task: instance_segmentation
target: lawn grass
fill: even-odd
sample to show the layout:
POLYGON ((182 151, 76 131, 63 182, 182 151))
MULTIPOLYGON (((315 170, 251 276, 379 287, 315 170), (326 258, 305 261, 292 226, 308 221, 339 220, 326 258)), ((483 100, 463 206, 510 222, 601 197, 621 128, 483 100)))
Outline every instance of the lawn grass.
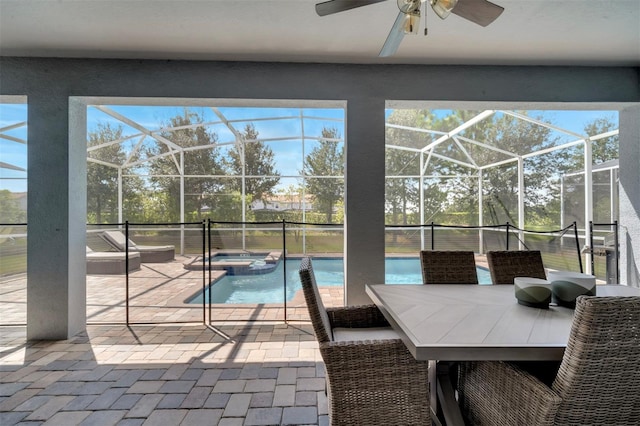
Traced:
POLYGON ((26 273, 27 267, 27 258, 26 253, 22 253, 5 255, 0 253, 0 276, 5 276, 23 273, 26 273))

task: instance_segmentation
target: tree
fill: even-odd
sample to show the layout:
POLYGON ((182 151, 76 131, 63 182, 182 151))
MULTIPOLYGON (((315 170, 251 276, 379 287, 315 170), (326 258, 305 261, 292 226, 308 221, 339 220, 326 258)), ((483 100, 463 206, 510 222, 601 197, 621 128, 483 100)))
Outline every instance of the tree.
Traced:
MULTIPOLYGON (((584 190, 585 186, 584 165, 584 148, 581 144, 570 151, 567 156, 567 165, 562 171, 575 173, 564 177, 563 212, 566 224, 575 221, 582 227, 587 225, 584 221, 584 190)), ((593 184, 593 208, 594 222, 608 222, 616 219, 611 217, 611 194, 609 182, 609 172, 592 172, 593 184)), ((592 140, 592 163, 596 165, 619 158, 619 140, 618 135, 592 140)), ((608 117, 601 117, 585 124, 583 129, 586 136, 593 137, 617 129, 617 124, 608 117)))
MULTIPOLYGON (((412 212, 418 212, 420 196, 417 177, 420 171, 420 150, 424 144, 424 134, 390 126, 386 130, 386 143, 404 148, 414 149, 413 151, 388 147, 386 151, 385 160, 386 177, 385 182, 385 212, 392 215, 384 222, 395 225, 406 225, 410 222, 409 217, 412 212)), ((422 118, 420 110, 399 110, 393 112, 387 121, 391 124, 406 126, 419 126, 422 118)))
MULTIPOLYGON (((274 187, 280 182, 279 173, 275 170, 274 159, 274 154, 272 150, 262 142, 257 139, 259 135, 253 124, 247 124, 241 135, 241 140, 229 151, 228 158, 224 162, 231 174, 238 176, 250 176, 244 180, 245 189, 244 193, 253 197, 253 200, 263 200, 266 195, 272 195, 274 187)), ((235 180, 235 178, 229 186, 232 191, 242 192, 242 180, 235 180)))
MULTIPOLYGON (((169 128, 161 132, 161 137, 183 148, 197 148, 184 153, 184 170, 182 174, 202 177, 184 177, 184 198, 185 220, 202 220, 202 209, 206 204, 211 206, 212 196, 222 189, 223 184, 220 180, 208 177, 208 175, 220 175, 224 173, 219 158, 219 150, 216 144, 218 136, 201 125, 204 121, 203 116, 185 108, 183 114, 170 118, 169 128)), ((161 141, 155 145, 147 149, 151 161, 149 167, 151 174, 150 180, 157 190, 166 194, 167 208, 167 216, 165 220, 176 221, 180 220, 180 202, 181 198, 180 183, 180 154, 161 141)))
MULTIPOLYGON (((592 156, 594 163, 598 164, 619 158, 619 138, 617 134, 594 142, 592 146, 592 156)), ((605 118, 601 118, 596 120, 585 128, 585 132, 590 135, 596 135, 605 133, 612 130, 617 129, 616 125, 605 118)))
MULTIPOLYGON (((123 126, 112 127, 109 123, 99 123, 95 131, 88 134, 88 147, 97 149, 89 150, 88 157, 100 162, 88 161, 87 168, 87 212, 88 220, 97 223, 110 223, 118 221, 118 167, 125 162, 127 155, 121 143, 117 142, 123 138, 123 126)), ((123 201, 123 211, 127 212, 135 209, 142 197, 142 191, 143 183, 141 179, 136 177, 128 177, 122 181, 123 201)), ((128 220, 136 219, 127 215, 128 220)))
MULTIPOLYGON (((614 159, 618 159, 619 155, 619 138, 617 134, 609 137, 597 140, 592 143, 592 158, 594 164, 599 164, 614 159)), ((596 136, 617 129, 618 126, 607 117, 602 117, 594 120, 588 123, 584 126, 584 133, 589 136, 596 136)), ((583 150, 579 149, 574 155, 575 161, 579 163, 583 162, 583 150)))
POLYGON ((23 209, 20 206, 19 200, 10 191, 5 189, 6 190, 0 190, 0 222, 9 223, 23 223, 27 221, 27 212, 23 209))
POLYGON ((327 223, 332 223, 334 206, 343 198, 344 190, 344 180, 335 176, 343 177, 344 173, 344 145, 339 140, 338 130, 334 128, 323 128, 321 134, 322 139, 319 140, 319 144, 305 157, 302 174, 306 176, 305 185, 308 193, 312 195, 319 210, 325 214, 327 223))
MULTIPOLYGON (((424 175, 430 177, 424 181, 425 217, 436 217, 438 210, 450 217, 449 221, 454 223, 476 224, 478 216, 478 168, 510 158, 505 155, 466 141, 465 137, 518 155, 522 155, 555 146, 558 141, 551 129, 533 122, 498 113, 478 122, 459 133, 459 137, 447 139, 433 147, 430 160, 425 165, 424 175)), ((556 210, 559 174, 567 167, 567 152, 554 152, 524 159, 525 185, 525 211, 531 219, 543 217, 556 210)), ((400 128, 387 130, 387 143, 407 148, 421 149, 477 115, 482 111, 451 110, 447 115, 440 112, 436 115, 430 110, 394 111, 388 121, 405 126, 432 130, 437 133, 419 132, 408 132, 400 128)), ((500 166, 483 169, 484 224, 494 224, 509 221, 520 226, 525 226, 518 223, 518 182, 517 163, 513 161, 500 166)), ((414 182, 410 179, 391 179, 387 177, 387 197, 388 210, 396 221, 394 210, 408 214, 417 201, 407 201, 408 209, 404 207, 405 193, 412 197, 419 197, 419 193, 413 194, 409 191, 414 182)), ((387 176, 413 176, 417 161, 398 150, 388 149, 387 158, 387 176)), ((535 118, 541 121, 548 121, 542 116, 535 118)))
MULTIPOLYGON (((518 154, 525 154, 556 146, 557 140, 550 128, 506 114, 496 114, 473 126, 464 133, 465 137, 489 144, 503 150, 518 154)), ((487 169, 483 173, 483 194, 485 215, 484 224, 504 223, 508 221, 524 228, 525 223, 518 223, 517 209, 519 188, 518 183, 517 162, 501 166, 487 169)), ((546 205, 558 195, 558 176, 566 158, 562 152, 553 152, 548 154, 529 157, 524 161, 525 185, 524 204, 531 217, 541 216, 545 214, 546 205)), ((454 204, 462 203, 461 207, 477 213, 477 181, 466 179, 466 183, 450 186, 449 190, 457 195, 454 204)), ((468 146, 467 150, 478 165, 485 165, 503 159, 492 151, 476 146, 468 146)), ((460 111, 456 113, 461 123, 472 117, 460 111)), ((543 116, 534 118, 540 121, 546 121, 543 116)), ((473 169, 466 174, 477 173, 473 169)), ((520 114, 528 114, 525 110, 520 114)))
MULTIPOLYGON (((459 206, 468 201, 474 190, 473 186, 467 185, 468 180, 461 179, 454 181, 449 177, 438 178, 438 175, 447 176, 470 176, 470 170, 452 162, 426 155, 421 152, 424 147, 437 140, 442 132, 447 132, 461 124, 465 118, 453 113, 442 117, 436 117, 431 110, 396 110, 389 116, 387 122, 393 125, 387 127, 386 136, 387 151, 386 156, 386 208, 391 217, 387 219, 387 223, 402 224, 420 223, 420 189, 421 157, 424 156, 425 177, 422 186, 424 194, 424 223, 432 221, 447 222, 442 216, 445 210, 454 205, 459 206), (436 131, 433 133, 407 130, 406 127, 436 131), (454 188, 460 192, 449 191, 450 188, 454 188), (397 146, 402 149, 392 148, 388 145, 397 146)), ((434 151, 439 155, 465 161, 456 146, 446 142, 437 146, 434 151)), ((470 205, 464 207, 464 211, 470 212, 470 205)))
MULTIPOLYGON (((221 221, 242 221, 242 215, 243 197, 238 191, 226 192, 217 194, 212 197, 212 202, 215 207, 215 213, 212 217, 212 220, 221 221)), ((247 209, 245 213, 245 221, 251 221, 255 219, 253 210, 247 209)), ((245 198, 246 205, 250 205, 252 200, 250 195, 246 195, 245 198)))

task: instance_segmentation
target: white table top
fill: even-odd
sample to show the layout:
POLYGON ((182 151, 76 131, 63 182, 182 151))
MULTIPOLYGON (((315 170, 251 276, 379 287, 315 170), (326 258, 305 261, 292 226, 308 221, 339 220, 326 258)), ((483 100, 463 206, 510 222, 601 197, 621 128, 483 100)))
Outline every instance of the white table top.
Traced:
MULTIPOLYGON (((523 306, 516 302, 513 285, 392 285, 366 285, 366 292, 392 325, 402 336, 404 342, 415 358, 419 360, 463 361, 468 360, 560 360, 568 340, 574 310, 553 305, 548 309, 540 309, 523 306)), ((617 285, 598 285, 597 296, 618 295, 640 295, 640 289, 617 285)))

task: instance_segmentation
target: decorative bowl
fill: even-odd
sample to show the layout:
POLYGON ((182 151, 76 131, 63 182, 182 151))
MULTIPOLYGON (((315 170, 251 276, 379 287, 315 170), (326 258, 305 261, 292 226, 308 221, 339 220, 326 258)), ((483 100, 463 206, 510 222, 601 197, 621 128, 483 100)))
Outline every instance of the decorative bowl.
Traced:
POLYGON ((548 271, 548 280, 551 281, 553 302, 560 306, 575 308, 576 302, 576 298, 581 295, 596 296, 596 281, 595 276, 582 273, 566 271, 548 271))
POLYGON ((518 303, 525 306, 546 309, 548 309, 552 296, 551 284, 549 281, 537 278, 527 277, 514 277, 515 296, 518 303))

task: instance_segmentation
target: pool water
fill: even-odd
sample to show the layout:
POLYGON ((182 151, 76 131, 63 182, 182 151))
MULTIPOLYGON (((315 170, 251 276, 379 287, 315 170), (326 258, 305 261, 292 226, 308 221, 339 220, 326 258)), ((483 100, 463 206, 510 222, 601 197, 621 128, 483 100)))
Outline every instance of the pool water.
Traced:
MULTIPOLYGON (((298 272, 301 259, 286 259, 286 290, 284 286, 285 261, 280 261, 273 272, 262 275, 244 275, 225 276, 207 289, 203 299, 208 302, 210 288, 212 303, 241 304, 283 303, 285 298, 288 302, 301 289, 301 285, 298 272)), ((422 283, 422 274, 419 258, 385 258, 385 283, 390 284, 415 284, 422 283)), ((316 281, 319 286, 343 286, 344 280, 343 258, 313 258, 313 265, 316 281)), ((479 284, 492 284, 488 269, 477 267, 479 284)), ((201 291, 185 302, 202 304, 203 295, 201 291)))

